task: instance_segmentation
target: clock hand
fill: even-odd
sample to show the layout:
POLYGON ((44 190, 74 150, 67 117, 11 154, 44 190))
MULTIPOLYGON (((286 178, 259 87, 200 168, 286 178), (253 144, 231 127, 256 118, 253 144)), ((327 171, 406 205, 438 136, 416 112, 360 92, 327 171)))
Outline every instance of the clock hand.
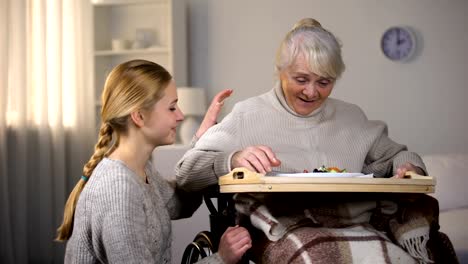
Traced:
POLYGON ((402 39, 399 39, 397 44, 400 45, 401 45, 405 43, 405 39, 404 38, 400 38, 402 39))
POLYGON ((402 43, 402 39, 400 34, 400 30, 397 30, 397 44, 399 47, 402 43))

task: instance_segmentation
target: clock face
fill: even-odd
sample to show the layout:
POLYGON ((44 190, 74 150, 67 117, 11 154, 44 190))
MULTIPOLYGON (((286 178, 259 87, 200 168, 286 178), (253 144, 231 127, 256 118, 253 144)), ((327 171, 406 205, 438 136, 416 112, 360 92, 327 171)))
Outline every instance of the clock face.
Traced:
POLYGON ((413 34, 409 29, 402 27, 393 27, 384 32, 381 41, 381 46, 382 50, 386 57, 392 60, 399 61, 403 61, 409 59, 414 53, 416 45, 416 40, 413 34))

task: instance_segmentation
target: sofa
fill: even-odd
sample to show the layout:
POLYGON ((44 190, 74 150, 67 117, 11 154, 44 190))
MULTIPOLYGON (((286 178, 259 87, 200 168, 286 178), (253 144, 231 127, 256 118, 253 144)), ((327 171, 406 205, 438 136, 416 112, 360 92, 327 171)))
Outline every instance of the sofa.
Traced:
POLYGON ((450 238, 460 263, 468 263, 468 193, 466 189, 468 185, 468 154, 433 154, 422 156, 427 168, 429 175, 436 178, 436 190, 433 196, 438 199, 440 212, 439 219, 440 231, 444 233, 450 238))

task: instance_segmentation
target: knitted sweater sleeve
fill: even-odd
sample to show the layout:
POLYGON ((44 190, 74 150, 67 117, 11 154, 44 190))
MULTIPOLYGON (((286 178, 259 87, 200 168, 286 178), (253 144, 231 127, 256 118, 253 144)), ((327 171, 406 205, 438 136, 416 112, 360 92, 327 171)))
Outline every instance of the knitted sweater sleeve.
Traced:
POLYGON ((198 192, 187 192, 179 188, 176 183, 174 179, 162 179, 162 177, 159 177, 160 181, 158 182, 158 186, 162 196, 165 201, 167 209, 172 220, 191 217, 201 204, 202 202, 202 194, 198 192))
POLYGON ((388 137, 388 129, 386 125, 381 122, 378 122, 380 127, 381 127, 380 132, 370 149, 365 160, 365 164, 363 169, 363 173, 373 173, 375 177, 390 177, 396 174, 397 168, 407 162, 409 162, 416 166, 420 167, 427 174, 425 166, 419 155, 413 152, 408 151, 406 146, 395 142, 388 137))
POLYGON ((187 191, 199 191, 218 183, 218 177, 229 173, 231 169, 230 163, 231 157, 234 153, 240 149, 240 138, 242 138, 241 131, 238 127, 241 123, 239 121, 241 120, 239 112, 235 107, 232 112, 225 117, 222 122, 212 127, 199 139, 194 148, 188 150, 182 158, 176 165, 175 171, 177 183, 179 187, 187 191))
MULTIPOLYGON (((127 178, 120 178, 116 180, 109 181, 97 191, 93 206, 96 208, 94 217, 92 217, 92 226, 96 233, 100 232, 99 241, 101 250, 105 250, 104 254, 110 263, 149 263, 154 261, 154 257, 150 252, 149 247, 162 248, 163 240, 159 239, 155 241, 150 241, 149 233, 146 229, 145 221, 146 217, 142 203, 144 195, 142 190, 137 183, 127 178)), ((156 259, 161 259, 163 256, 156 256, 156 259)))
POLYGON ((211 255, 196 262, 198 264, 224 264, 224 262, 220 256, 219 257, 219 253, 214 253, 216 254, 211 255))

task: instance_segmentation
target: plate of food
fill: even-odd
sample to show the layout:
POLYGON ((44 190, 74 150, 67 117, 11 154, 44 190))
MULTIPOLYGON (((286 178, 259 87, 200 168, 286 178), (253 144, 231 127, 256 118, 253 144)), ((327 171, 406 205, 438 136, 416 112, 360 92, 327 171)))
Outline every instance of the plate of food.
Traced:
POLYGON ((369 178, 373 178, 373 174, 354 173, 350 173, 345 170, 347 169, 341 169, 337 167, 331 167, 321 166, 321 167, 313 169, 312 172, 305 170, 301 173, 285 172, 277 171, 273 171, 265 175, 267 176, 292 177, 350 177, 369 178))

